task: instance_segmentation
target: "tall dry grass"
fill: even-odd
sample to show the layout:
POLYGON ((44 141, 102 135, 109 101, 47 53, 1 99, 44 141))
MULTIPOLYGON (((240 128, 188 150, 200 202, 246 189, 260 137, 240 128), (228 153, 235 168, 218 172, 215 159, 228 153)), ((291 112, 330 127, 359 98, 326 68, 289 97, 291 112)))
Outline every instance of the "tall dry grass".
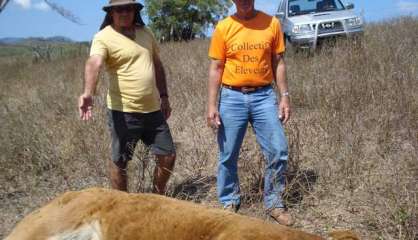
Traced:
MULTIPOLYGON (((331 229, 346 228, 355 230, 365 239, 388 239, 416 240, 418 236, 417 199, 418 171, 418 20, 413 18, 402 18, 391 21, 369 25, 360 47, 341 40, 334 48, 324 48, 313 56, 290 55, 286 57, 294 113, 291 121, 286 127, 289 139, 291 155, 286 199, 291 212, 296 216, 298 228, 323 234, 331 229)), ((93 186, 108 186, 106 175, 105 162, 109 157, 110 147, 106 123, 104 96, 106 85, 106 76, 100 78, 100 95, 96 98, 95 119, 87 123, 78 120, 76 104, 78 95, 82 92, 84 56, 58 60, 47 63, 32 64, 30 60, 11 58, 0 58, 0 125, 0 238, 4 238, 17 221, 25 215, 61 192, 93 186)), ((178 149, 178 159, 167 195, 216 207, 216 199, 214 186, 217 154, 216 136, 205 124, 205 108, 208 59, 207 55, 208 41, 195 41, 187 43, 170 43, 162 46, 162 58, 167 70, 170 88, 170 97, 174 111, 169 123, 178 149)), ((240 156, 240 173, 244 203, 243 214, 264 218, 262 195, 263 157, 255 141, 254 135, 250 128, 240 156)), ((130 170, 130 190, 135 191, 148 191, 153 167, 152 157, 144 146, 139 145, 130 170)))

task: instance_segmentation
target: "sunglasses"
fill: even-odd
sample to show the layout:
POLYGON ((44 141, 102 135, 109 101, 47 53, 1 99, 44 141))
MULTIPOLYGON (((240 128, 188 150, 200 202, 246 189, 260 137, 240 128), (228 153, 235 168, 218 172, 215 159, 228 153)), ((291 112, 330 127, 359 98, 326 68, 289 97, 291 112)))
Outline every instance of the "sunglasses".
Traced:
POLYGON ((127 12, 132 12, 136 10, 136 7, 135 6, 131 6, 127 5, 129 6, 116 6, 112 8, 112 10, 118 13, 127 12))

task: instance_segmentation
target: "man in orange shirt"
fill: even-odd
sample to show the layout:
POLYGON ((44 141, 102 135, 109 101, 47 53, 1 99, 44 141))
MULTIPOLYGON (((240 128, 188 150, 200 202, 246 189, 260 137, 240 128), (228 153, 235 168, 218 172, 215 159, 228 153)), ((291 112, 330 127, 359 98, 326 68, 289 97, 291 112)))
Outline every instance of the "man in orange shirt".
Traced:
POLYGON ((290 116, 290 104, 284 59, 283 55, 285 48, 280 24, 277 19, 254 9, 254 0, 233 0, 237 10, 235 14, 219 22, 213 34, 209 52, 211 60, 209 74, 207 119, 210 126, 218 129, 218 142, 220 151, 217 181, 218 198, 225 208, 237 212, 240 205, 240 191, 237 170, 238 155, 249 122, 253 127, 258 141, 266 158, 266 166, 264 192, 265 207, 277 222, 284 225, 293 225, 293 220, 285 208, 281 195, 284 189, 285 180, 284 173, 287 167, 288 153, 288 143, 282 125, 288 121, 290 116), (272 87, 273 80, 275 80, 280 98, 278 99, 275 91, 272 87), (218 97, 220 91, 219 104, 217 104, 218 97))

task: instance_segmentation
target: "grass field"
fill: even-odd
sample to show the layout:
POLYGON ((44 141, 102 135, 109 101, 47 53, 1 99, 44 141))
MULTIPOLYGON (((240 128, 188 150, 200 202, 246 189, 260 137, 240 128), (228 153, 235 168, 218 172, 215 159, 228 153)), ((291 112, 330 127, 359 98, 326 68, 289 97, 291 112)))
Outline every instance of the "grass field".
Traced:
MULTIPOLYGON (((286 126, 291 154, 286 200, 297 221, 296 228, 325 235, 331 229, 352 229, 364 239, 383 240, 418 240, 418 50, 418 20, 413 18, 402 18, 368 26, 360 47, 344 41, 338 42, 336 47, 322 49, 313 56, 286 55, 293 112, 292 121, 286 126)), ((82 90, 85 52, 81 51, 69 57, 35 63, 29 57, 0 57, 0 163, 0 238, 4 238, 22 217, 64 191, 81 189, 93 186, 108 186, 105 164, 110 152, 110 142, 106 123, 104 98, 107 81, 106 75, 101 76, 99 96, 95 99, 95 119, 89 123, 78 121, 77 99, 82 90)), ((170 43, 161 45, 161 55, 168 75, 171 101, 174 112, 169 121, 178 150, 178 159, 167 195, 216 207, 215 180, 217 149, 215 134, 205 124, 208 40, 185 43, 170 43)), ((263 159, 250 128, 241 152, 239 170, 244 202, 242 214, 267 219, 263 210, 261 182, 264 166, 263 159)), ((148 191, 153 162, 145 147, 139 146, 130 168, 130 191, 148 191)))

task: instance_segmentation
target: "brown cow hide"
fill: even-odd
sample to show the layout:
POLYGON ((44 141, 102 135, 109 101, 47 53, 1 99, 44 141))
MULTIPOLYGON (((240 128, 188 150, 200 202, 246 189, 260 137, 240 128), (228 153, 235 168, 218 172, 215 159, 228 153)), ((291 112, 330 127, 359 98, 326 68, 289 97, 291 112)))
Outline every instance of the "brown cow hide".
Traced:
MULTIPOLYGON (((320 240, 324 238, 298 230, 229 212, 217 209, 209 209, 201 205, 157 195, 151 194, 133 194, 112 190, 94 188, 78 192, 67 192, 40 209, 35 211, 23 219, 5 240, 153 240, 170 240, 174 239, 185 240, 229 240, 233 239, 242 240, 320 240)), ((354 236, 347 232, 343 237, 354 236)), ((356 238, 340 238, 344 239, 358 239, 356 238)))

